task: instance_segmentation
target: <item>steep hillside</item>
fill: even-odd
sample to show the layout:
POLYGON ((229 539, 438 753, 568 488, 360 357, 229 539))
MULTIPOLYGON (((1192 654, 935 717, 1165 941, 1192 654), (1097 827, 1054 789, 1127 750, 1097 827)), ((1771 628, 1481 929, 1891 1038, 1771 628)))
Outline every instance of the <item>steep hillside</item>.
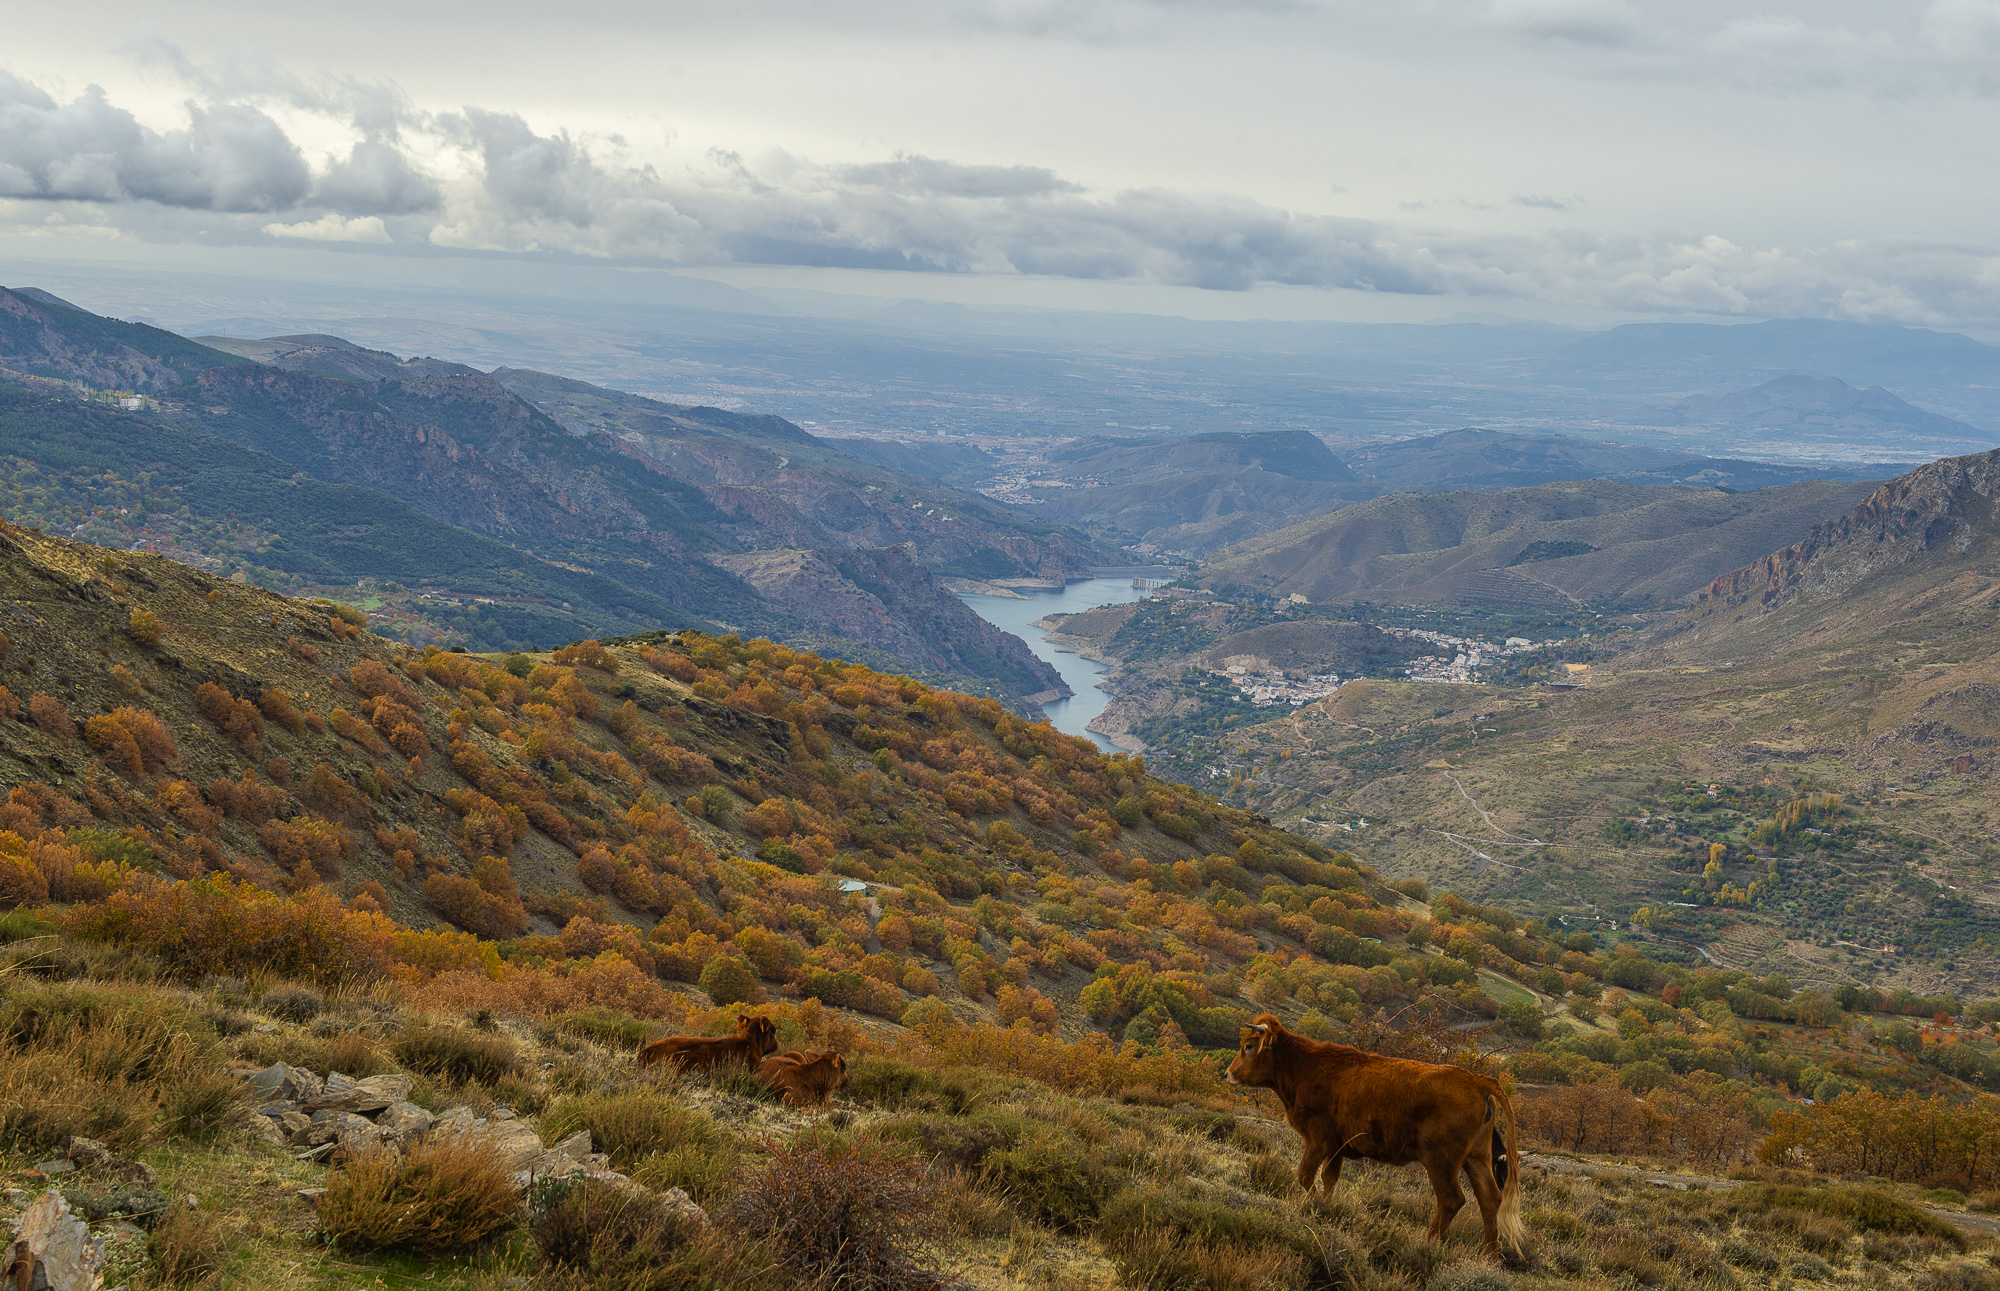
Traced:
MULTIPOLYGON (((889 474, 826 448, 783 420, 710 410, 661 410, 681 456, 646 451, 655 440, 624 425, 563 425, 486 373, 457 364, 399 357, 323 336, 230 342, 231 353, 17 293, 5 293, 13 369, 42 405, 14 424, 74 422, 79 402, 104 402, 96 380, 120 371, 154 393, 115 412, 131 421, 95 420, 99 438, 161 433, 208 452, 224 440, 251 450, 258 470, 336 485, 374 517, 373 534, 329 560, 300 554, 325 545, 310 521, 249 494, 242 469, 207 478, 197 500, 264 528, 254 536, 219 533, 214 522, 174 525, 169 550, 276 585, 333 591, 366 578, 387 621, 421 640, 451 633, 480 645, 521 645, 658 626, 727 624, 829 646, 816 605, 771 602, 717 561, 745 548, 895 545, 916 531, 931 540, 921 558, 952 573, 1058 573, 1088 551, 1045 528, 982 524, 990 505, 975 497, 970 519, 903 495, 889 474), (436 539, 455 550, 413 578, 412 553, 394 553, 396 524, 406 544, 436 539)), ((963 626, 971 635, 896 666, 930 672, 930 657, 998 659, 985 627, 955 623, 956 598, 924 582, 885 601, 842 581, 833 600, 869 599, 872 611, 855 619, 854 647, 886 662, 900 643, 963 626)), ((105 506, 67 485, 14 507, 14 520, 45 525, 82 510, 98 537, 130 543, 162 540, 124 508, 105 506)), ((963 682, 1015 697, 1054 686, 1055 673, 1032 659, 1011 661, 992 675, 960 674, 963 682)), ((55 437, 26 433, 11 445, 16 464, 74 475, 55 437)), ((647 402, 548 377, 568 398, 624 407, 647 402)), ((145 493, 153 477, 120 486, 145 493)))
POLYGON ((1696 592, 1716 575, 1851 507, 1869 485, 1813 481, 1735 495, 1719 490, 1586 481, 1484 493, 1400 494, 1371 500, 1217 552, 1199 574, 1204 586, 1280 596, 1299 594, 1314 602, 1372 601, 1461 606, 1572 606, 1597 603, 1662 604, 1696 592))
POLYGON ((1127 541, 1145 543, 1168 551, 1201 553, 1337 507, 1370 492, 1316 435, 1303 431, 1207 434, 1165 439, 1084 439, 1050 452, 1043 469, 1062 486, 1032 485, 1027 492, 1036 513, 1058 523, 1087 523, 1127 541))

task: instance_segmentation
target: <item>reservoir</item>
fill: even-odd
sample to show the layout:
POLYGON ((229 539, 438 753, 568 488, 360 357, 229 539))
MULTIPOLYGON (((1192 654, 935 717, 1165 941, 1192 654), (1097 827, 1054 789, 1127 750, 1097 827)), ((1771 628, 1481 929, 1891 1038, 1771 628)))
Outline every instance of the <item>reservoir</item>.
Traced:
POLYGON ((1061 589, 1020 588, 1024 599, 962 593, 963 601, 989 623, 1022 639, 1036 656, 1050 663, 1074 692, 1073 697, 1045 704, 1042 709, 1058 731, 1087 738, 1109 753, 1119 751, 1110 741, 1086 729, 1087 724, 1105 710, 1111 697, 1096 684, 1110 670, 1108 666, 1050 646, 1044 632, 1028 625, 1048 615, 1075 613, 1095 607, 1136 601, 1143 596, 1129 574, 1118 577, 1102 577, 1070 582, 1061 589))

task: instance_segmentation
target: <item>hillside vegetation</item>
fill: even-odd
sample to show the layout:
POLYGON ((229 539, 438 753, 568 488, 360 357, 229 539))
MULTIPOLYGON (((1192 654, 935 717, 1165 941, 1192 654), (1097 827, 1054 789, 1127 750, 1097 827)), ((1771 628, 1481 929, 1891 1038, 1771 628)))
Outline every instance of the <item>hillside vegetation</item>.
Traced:
POLYGON ((468 1287, 924 1287, 1208 1288, 1730 1285, 1778 1271, 1800 1283, 1990 1287, 1997 1279, 1938 1208, 1992 1186, 1994 1117, 1990 1002, 1795 991, 1788 982, 1663 963, 1603 930, 1566 929, 1379 877, 1371 867, 977 699, 758 641, 675 632, 526 656, 410 650, 357 630, 350 607, 286 599, 149 556, 0 532, 6 627, 0 700, 0 1164, 32 1187, 5 1196, 9 1220, 51 1186, 113 1243, 114 1275, 147 1286, 335 1287, 363 1279, 468 1287), (1331 1203, 1303 1209, 1294 1194, 1295 1141, 1266 1098, 1222 1085, 1217 1054, 1262 1010, 1307 1033, 1510 1074, 1530 1142, 1750 1175, 1667 1193, 1551 1158, 1528 1169, 1529 1252, 1503 1269, 1480 1264, 1469 1223, 1438 1248, 1421 1239, 1429 1187, 1409 1172, 1356 1170, 1331 1203), (845 1052, 852 1079, 825 1114, 782 1107, 746 1074, 700 1079, 634 1071, 630 1052, 657 1031, 722 1032, 744 1008, 773 1017, 783 1044, 845 1052), (1887 1133, 1874 1157, 1842 1158, 1859 1117, 1887 1133), (1799 1171, 1814 1161, 1880 1178, 1835 1186, 1799 1171))

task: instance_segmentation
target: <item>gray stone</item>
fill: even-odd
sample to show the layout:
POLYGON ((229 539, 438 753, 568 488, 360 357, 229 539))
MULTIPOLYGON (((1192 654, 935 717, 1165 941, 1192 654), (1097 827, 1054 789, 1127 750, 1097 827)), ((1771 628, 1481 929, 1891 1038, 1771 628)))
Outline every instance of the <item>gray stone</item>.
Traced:
POLYGON ((296 1194, 299 1199, 309 1206, 317 1207, 328 1190, 322 1187, 308 1187, 298 1189, 296 1194))
POLYGON ((59 1158, 36 1163, 33 1169, 45 1176, 53 1178, 74 1173, 78 1170, 77 1164, 71 1160, 59 1158))
POLYGON ((292 1111, 287 1113, 277 1122, 286 1140, 293 1141, 308 1131, 311 1125, 311 1119, 302 1112, 292 1111))
POLYGON ((412 1079, 405 1075, 380 1075, 357 1081, 334 1072, 328 1078, 322 1091, 316 1096, 301 1100, 303 1108, 309 1111, 334 1110, 352 1113, 375 1112, 406 1099, 413 1085, 412 1079))
POLYGON ((518 1120, 493 1122, 473 1117, 469 1109, 457 1108, 445 1114, 432 1129, 432 1139, 454 1136, 465 1137, 486 1147, 497 1155, 509 1171, 522 1172, 545 1151, 540 1139, 533 1129, 518 1120))
POLYGON ((682 1188, 674 1187, 659 1195, 665 1209, 679 1217, 696 1224, 705 1227, 709 1221, 707 1214, 699 1204, 693 1201, 689 1194, 682 1188))
POLYGON ((246 1085, 260 1101, 265 1103, 298 1102, 321 1093, 321 1081, 312 1073, 279 1061, 266 1068, 252 1072, 245 1076, 246 1085))
POLYGON ((563 1155, 580 1161, 592 1154, 592 1137, 588 1129, 581 1129, 560 1141, 548 1149, 549 1153, 563 1155))
POLYGON ((336 1110, 323 1110, 313 1113, 305 1139, 307 1145, 316 1147, 329 1142, 352 1146, 373 1146, 382 1142, 382 1135, 373 1122, 355 1113, 336 1110))
MULTIPOLYGON (((279 1122, 270 1117, 253 1112, 246 1112, 242 1118, 242 1126, 252 1137, 275 1146, 284 1146, 289 1135, 279 1122)), ((299 1115, 295 1111, 292 1115, 299 1115)))
POLYGON ((499 1121, 516 1119, 516 1114, 512 1108, 504 1106, 496 1106, 493 1111, 490 1120, 499 1121))
POLYGON ((104 1239, 92 1236, 84 1222, 72 1214, 66 1201, 52 1189, 30 1205, 16 1226, 14 1258, 28 1267, 16 1274, 22 1287, 64 1291, 100 1291, 105 1260, 104 1239))
POLYGON ((166 1194, 158 1189, 142 1185, 113 1182, 85 1190, 72 1191, 71 1201, 82 1216, 91 1221, 127 1219, 149 1227, 164 1213, 169 1203, 166 1194))
POLYGON ((432 1126, 436 1118, 425 1109, 409 1102, 396 1102, 383 1109, 376 1117, 374 1123, 383 1137, 407 1146, 420 1139, 432 1126))

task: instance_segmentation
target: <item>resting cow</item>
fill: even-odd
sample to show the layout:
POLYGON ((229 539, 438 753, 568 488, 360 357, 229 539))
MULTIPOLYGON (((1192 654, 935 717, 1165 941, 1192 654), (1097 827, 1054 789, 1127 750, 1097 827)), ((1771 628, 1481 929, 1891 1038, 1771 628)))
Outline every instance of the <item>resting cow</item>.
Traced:
POLYGON ((826 1106, 833 1092, 847 1084, 847 1072, 844 1059, 837 1051, 827 1050, 814 1056, 791 1051, 765 1058, 758 1066, 757 1074, 770 1089, 781 1094, 787 1104, 795 1107, 826 1106))
POLYGON ((683 1071, 702 1072, 738 1067, 752 1071, 763 1056, 777 1049, 775 1025, 770 1018, 743 1016, 738 1019, 738 1035, 729 1037, 705 1037, 686 1035, 671 1035, 645 1045, 636 1053, 637 1063, 642 1068, 662 1062, 683 1071))
POLYGON ((1524 1232, 1520 1216, 1520 1186, 1514 1117, 1509 1100, 1496 1081, 1455 1067, 1388 1057, 1341 1045, 1314 1041, 1286 1030, 1273 1015, 1263 1015, 1242 1030, 1239 1050, 1225 1076, 1234 1085, 1273 1089, 1283 1104, 1287 1121, 1304 1141, 1297 1179, 1310 1196, 1321 1176, 1328 1192, 1337 1185, 1344 1158, 1359 1158, 1395 1165, 1421 1162, 1435 1191, 1436 1209, 1427 1233, 1438 1241, 1466 1200, 1456 1180, 1461 1168, 1470 1180, 1484 1226, 1486 1254, 1498 1257, 1500 1235, 1519 1253, 1524 1232), (1505 1117, 1504 1153, 1498 1121, 1505 1117))

